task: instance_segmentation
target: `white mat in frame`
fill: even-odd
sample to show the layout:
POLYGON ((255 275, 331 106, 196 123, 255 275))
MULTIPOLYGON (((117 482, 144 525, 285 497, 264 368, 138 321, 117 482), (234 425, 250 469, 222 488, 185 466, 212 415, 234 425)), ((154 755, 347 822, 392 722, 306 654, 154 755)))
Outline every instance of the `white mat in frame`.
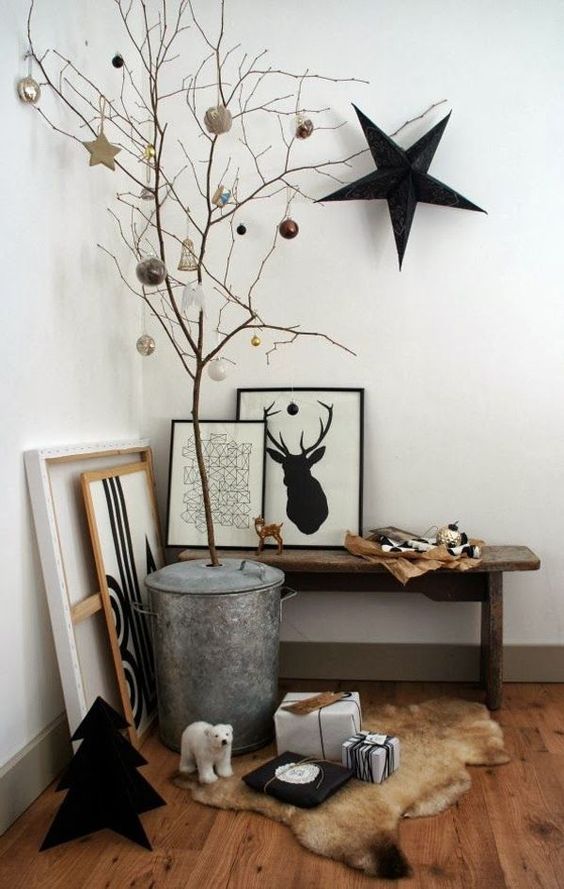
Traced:
POLYGON ((88 528, 80 479, 82 472, 142 461, 153 464, 148 439, 132 439, 45 447, 27 451, 24 456, 38 544, 68 722, 72 734, 98 695, 120 710, 120 698, 102 605, 88 528))
POLYGON ((265 477, 265 518, 267 522, 284 522, 282 533, 286 547, 341 548, 347 531, 362 533, 363 441, 364 390, 360 388, 283 387, 237 389, 237 419, 267 419, 267 455, 265 477))
POLYGON ((164 563, 151 467, 147 462, 138 462, 114 468, 82 473, 82 483, 102 602, 108 627, 111 648, 125 717, 132 725, 130 735, 134 741, 143 738, 156 716, 156 685, 150 618, 147 614, 148 597, 144 582, 146 575, 162 567, 164 563))
MULTIPOLYGON (((216 546, 226 548, 255 548, 258 543, 253 520, 262 514, 264 499, 265 425, 262 420, 200 420, 200 426, 213 516, 216 546)), ((200 477, 197 464, 192 420, 172 420, 167 514, 167 546, 208 547, 200 477)))

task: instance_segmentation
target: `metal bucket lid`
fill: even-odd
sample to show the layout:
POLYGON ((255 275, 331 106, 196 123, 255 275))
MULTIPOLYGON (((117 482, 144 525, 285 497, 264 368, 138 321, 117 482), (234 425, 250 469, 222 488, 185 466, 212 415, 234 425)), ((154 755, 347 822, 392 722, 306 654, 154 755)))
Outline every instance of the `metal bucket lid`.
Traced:
POLYGON ((210 568, 209 559, 203 559, 176 563, 165 567, 147 576, 145 580, 146 585, 150 590, 180 595, 217 595, 266 590, 282 585, 284 581, 284 573, 278 569, 250 559, 223 559, 221 566, 210 568))

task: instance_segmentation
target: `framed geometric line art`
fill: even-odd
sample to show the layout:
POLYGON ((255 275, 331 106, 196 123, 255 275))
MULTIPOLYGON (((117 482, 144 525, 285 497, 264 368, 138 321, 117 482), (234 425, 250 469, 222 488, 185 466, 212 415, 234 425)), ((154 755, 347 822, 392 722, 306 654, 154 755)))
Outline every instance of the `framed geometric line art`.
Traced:
POLYGON ((125 718, 131 723, 130 738, 137 745, 143 738, 156 715, 156 683, 149 618, 143 613, 148 604, 144 581, 145 577, 164 565, 153 483, 147 463, 136 463, 109 470, 82 474, 82 485, 102 600, 125 718))
POLYGON ((363 433, 364 389, 310 388, 237 389, 237 416, 239 420, 261 419, 266 421, 265 522, 284 522, 282 533, 285 546, 297 548, 342 548, 346 531, 362 534, 363 433))
MULTIPOLYGON (((263 514, 265 462, 265 424, 262 419, 238 422, 230 420, 200 421, 200 427, 214 523, 216 546, 224 548, 255 548, 258 543, 253 520, 263 514)), ((192 422, 187 420, 172 420, 167 517, 167 546, 207 547, 206 525, 200 478, 197 463, 192 422)))
POLYGON ((68 724, 72 735, 98 696, 102 697, 118 710, 122 706, 91 546, 81 484, 82 472, 113 468, 135 462, 153 463, 148 439, 130 439, 43 447, 26 451, 24 457, 37 540, 68 724))

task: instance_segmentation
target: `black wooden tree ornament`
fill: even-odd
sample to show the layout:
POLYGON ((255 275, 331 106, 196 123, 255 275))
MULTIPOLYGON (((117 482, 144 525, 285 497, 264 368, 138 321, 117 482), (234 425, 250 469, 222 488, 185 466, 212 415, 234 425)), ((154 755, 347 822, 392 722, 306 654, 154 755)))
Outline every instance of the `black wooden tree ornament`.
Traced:
POLYGON ((105 828, 111 829, 148 849, 152 848, 138 814, 167 804, 136 769, 148 761, 119 732, 129 726, 124 718, 98 697, 71 738, 82 742, 56 789, 69 791, 55 817, 41 847, 41 851, 105 828))
POLYGON ((409 148, 403 149, 366 117, 357 107, 353 105, 363 129, 372 156, 377 166, 375 171, 341 188, 317 202, 333 201, 383 199, 387 200, 401 269, 405 251, 417 202, 422 202, 482 212, 486 212, 451 188, 428 174, 428 170, 449 119, 450 113, 409 148))

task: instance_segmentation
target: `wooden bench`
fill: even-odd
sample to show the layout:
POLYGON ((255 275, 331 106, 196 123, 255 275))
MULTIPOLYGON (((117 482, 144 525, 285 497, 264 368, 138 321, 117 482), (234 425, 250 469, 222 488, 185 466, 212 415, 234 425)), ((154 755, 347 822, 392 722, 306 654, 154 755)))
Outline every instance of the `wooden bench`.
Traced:
MULTIPOLYGON (((300 591, 355 591, 420 593, 435 601, 464 602, 481 602, 481 637, 480 682, 485 688, 487 705, 492 711, 500 708, 502 697, 503 665, 503 572, 539 570, 541 560, 526 546, 483 546, 480 565, 463 573, 442 568, 410 581, 404 587, 384 568, 351 555, 346 550, 286 550, 280 556, 268 549, 259 556, 248 550, 221 550, 221 558, 251 558, 279 568, 285 572, 288 584, 300 591)), ((181 560, 202 558, 202 551, 188 550, 179 554, 181 560)))

